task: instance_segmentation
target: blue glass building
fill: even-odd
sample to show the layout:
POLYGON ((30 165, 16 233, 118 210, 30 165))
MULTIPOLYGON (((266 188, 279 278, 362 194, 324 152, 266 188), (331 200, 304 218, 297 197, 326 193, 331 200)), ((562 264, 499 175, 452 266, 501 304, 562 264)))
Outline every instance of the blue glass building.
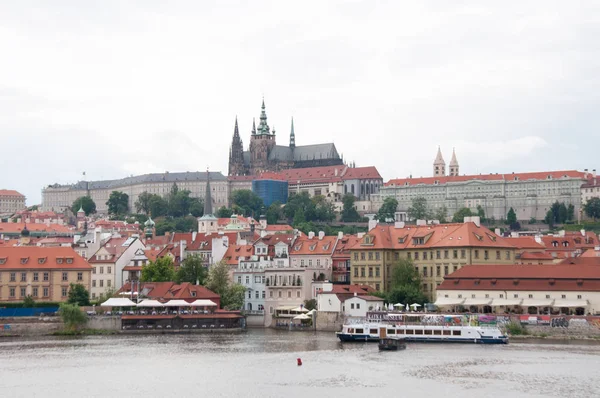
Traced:
POLYGON ((286 181, 270 179, 260 179, 252 181, 252 191, 263 200, 265 207, 269 207, 274 202, 278 201, 282 204, 286 204, 288 197, 288 182, 286 181))

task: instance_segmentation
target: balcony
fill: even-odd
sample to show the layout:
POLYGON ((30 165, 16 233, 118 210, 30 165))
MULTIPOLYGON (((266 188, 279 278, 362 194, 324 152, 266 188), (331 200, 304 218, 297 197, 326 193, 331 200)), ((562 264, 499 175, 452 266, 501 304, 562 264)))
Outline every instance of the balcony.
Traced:
POLYGON ((241 314, 248 316, 264 316, 265 311, 263 310, 245 310, 241 312, 243 313, 241 314))

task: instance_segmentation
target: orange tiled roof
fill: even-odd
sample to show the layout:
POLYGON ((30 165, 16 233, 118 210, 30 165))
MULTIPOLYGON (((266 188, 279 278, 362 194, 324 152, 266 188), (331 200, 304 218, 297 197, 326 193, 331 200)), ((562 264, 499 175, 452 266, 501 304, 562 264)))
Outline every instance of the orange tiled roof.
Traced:
POLYGON ((530 252, 526 251, 521 254, 520 259, 521 260, 554 260, 554 258, 550 253, 542 252, 530 252))
POLYGON ((350 258, 350 248, 357 244, 360 239, 355 235, 345 235, 340 239, 339 239, 336 245, 335 250, 333 254, 333 259, 350 258))
POLYGON ((519 249, 540 250, 544 250, 545 246, 543 244, 536 242, 535 237, 529 236, 523 236, 519 237, 509 237, 505 238, 508 243, 519 249))
MULTIPOLYGON (((68 226, 53 224, 49 225, 33 223, 27 223, 26 225, 27 229, 31 232, 63 233, 71 233, 72 231, 68 226)), ((14 223, 0 223, 0 233, 19 233, 25 228, 25 223, 14 223)))
POLYGON ((232 266, 234 265, 238 265, 240 257, 248 258, 253 255, 253 245, 230 245, 225 253, 223 258, 227 264, 232 266))
POLYGON ((0 192, 0 196, 19 196, 24 198, 24 195, 15 190, 11 190, 1 189, 0 192))
POLYGON ((429 185, 440 184, 452 183, 479 180, 482 181, 514 181, 518 178, 518 181, 537 180, 547 180, 549 175, 553 179, 560 179, 565 177, 570 178, 579 178, 583 180, 585 173, 574 170, 568 170, 564 171, 532 172, 521 173, 501 174, 488 174, 457 176, 448 176, 416 178, 393 179, 384 184, 387 186, 411 186, 421 184, 429 185))
POLYGON ((307 236, 297 237, 294 243, 290 248, 290 255, 331 255, 335 247, 335 243, 337 239, 337 236, 325 236, 320 240, 317 235, 311 239, 307 236))
POLYGON ((0 246, 0 271, 18 269, 73 269, 88 270, 92 268, 87 261, 76 253, 71 247, 44 247, 32 246, 4 247, 0 246))
MULTIPOLYGON (((200 285, 196 285, 186 282, 177 285, 175 282, 149 282, 140 284, 140 291, 146 291, 146 296, 153 299, 171 300, 172 299, 181 299, 188 302, 192 302, 198 299, 208 299, 213 301, 219 305, 220 300, 220 296, 205 287, 200 285)), ((131 291, 131 283, 126 283, 119 291, 118 293, 131 291)), ((138 291, 137 285, 133 288, 138 291)))
POLYGON ((266 229, 265 230, 269 232, 292 231, 293 231, 294 228, 292 226, 288 225, 283 225, 273 224, 271 225, 267 225, 266 229))

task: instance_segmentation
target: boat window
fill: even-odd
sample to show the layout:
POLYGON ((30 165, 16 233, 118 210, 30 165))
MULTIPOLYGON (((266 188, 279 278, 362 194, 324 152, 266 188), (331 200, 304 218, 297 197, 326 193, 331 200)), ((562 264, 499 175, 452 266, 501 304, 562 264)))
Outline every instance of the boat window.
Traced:
POLYGON ((354 333, 354 329, 353 328, 349 328, 351 329, 348 329, 348 333, 354 333))
POLYGON ((365 331, 362 329, 358 329, 357 327, 356 332, 357 334, 361 334, 365 331))
POLYGON ((389 334, 396 334, 396 330, 394 329, 388 329, 387 332, 389 334))
POLYGON ((406 329, 406 334, 412 334, 410 335, 414 334, 414 331, 409 329, 406 329))
POLYGON ((424 334, 428 335, 432 335, 432 330, 427 330, 423 331, 425 332, 424 334))
POLYGON ((372 334, 378 334, 378 333, 377 329, 370 329, 369 333, 372 334))
POLYGON ((423 330, 415 330, 414 334, 417 335, 423 335, 423 330))
POLYGON ((404 329, 398 329, 396 333, 399 334, 403 334, 405 333, 404 329))
POLYGON ((447 336, 451 335, 451 331, 449 330, 443 330, 443 335, 447 336))
POLYGON ((442 331, 440 330, 434 330, 433 333, 435 335, 441 335, 442 333, 442 331))
POLYGON ((459 336, 461 335, 461 331, 459 330, 453 330, 452 333, 453 336, 459 336))

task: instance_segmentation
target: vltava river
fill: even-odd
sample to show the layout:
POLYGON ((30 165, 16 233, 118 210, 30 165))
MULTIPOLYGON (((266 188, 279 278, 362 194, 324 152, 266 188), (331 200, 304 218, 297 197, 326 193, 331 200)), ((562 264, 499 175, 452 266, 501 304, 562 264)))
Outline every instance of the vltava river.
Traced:
POLYGON ((513 343, 506 346, 411 344, 403 352, 379 352, 376 344, 354 343, 339 344, 333 333, 280 332, 269 330, 252 330, 238 335, 105 336, 67 339, 0 340, 0 397, 250 397, 359 397, 363 398, 424 396, 428 398, 469 397, 600 397, 600 345, 592 343, 551 344, 513 343), (297 357, 302 358, 303 366, 297 366, 297 357))

